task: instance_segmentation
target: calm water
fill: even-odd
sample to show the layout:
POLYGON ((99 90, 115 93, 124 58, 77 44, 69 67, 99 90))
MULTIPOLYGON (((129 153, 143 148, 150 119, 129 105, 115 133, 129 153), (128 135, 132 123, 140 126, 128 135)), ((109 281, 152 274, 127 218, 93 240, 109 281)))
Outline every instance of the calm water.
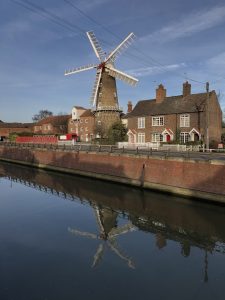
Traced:
POLYGON ((194 203, 183 199, 92 180, 83 178, 40 172, 31 169, 0 163, 0 300, 22 300, 117 299, 205 299, 225 299, 225 207, 194 203))

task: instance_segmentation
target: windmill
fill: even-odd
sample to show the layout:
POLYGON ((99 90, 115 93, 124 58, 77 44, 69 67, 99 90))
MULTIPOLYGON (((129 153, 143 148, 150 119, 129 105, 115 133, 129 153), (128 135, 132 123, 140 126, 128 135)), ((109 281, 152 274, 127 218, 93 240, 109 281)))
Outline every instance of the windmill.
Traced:
POLYGON ((87 34, 88 38, 99 61, 99 64, 91 64, 84 66, 65 71, 65 75, 69 75, 82 72, 88 70, 96 68, 97 71, 92 94, 91 101, 92 108, 95 118, 97 124, 103 124, 106 128, 116 121, 120 120, 120 115, 122 111, 119 107, 116 84, 116 80, 114 79, 119 79, 133 86, 137 84, 138 80, 135 78, 119 70, 114 67, 114 63, 118 56, 126 49, 127 49, 134 39, 134 34, 130 33, 115 49, 106 56, 101 47, 93 31, 89 31, 87 34))
POLYGON ((137 229, 130 223, 124 225, 119 227, 116 226, 116 221, 118 213, 109 209, 105 208, 100 208, 95 205, 95 214, 100 233, 99 235, 88 232, 85 232, 75 229, 69 227, 68 230, 71 233, 78 236, 82 236, 87 238, 96 239, 101 241, 99 245, 93 260, 92 267, 96 267, 102 258, 105 250, 108 248, 113 252, 120 258, 126 262, 129 268, 136 268, 131 258, 126 255, 122 253, 116 241, 116 237, 122 234, 128 233, 137 229))

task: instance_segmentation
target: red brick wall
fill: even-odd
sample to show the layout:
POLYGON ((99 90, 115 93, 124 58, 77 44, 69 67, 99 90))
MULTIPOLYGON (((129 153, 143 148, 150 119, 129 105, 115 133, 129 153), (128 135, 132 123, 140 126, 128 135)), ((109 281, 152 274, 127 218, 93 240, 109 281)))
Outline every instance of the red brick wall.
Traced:
POLYGON ((14 127, 10 128, 0 128, 0 136, 3 136, 8 137, 10 133, 16 133, 29 132, 29 133, 33 131, 33 128, 32 127, 28 128, 27 127, 25 128, 15 128, 17 127, 13 128, 14 127))
POLYGON ((209 133, 210 141, 216 141, 218 144, 221 140, 222 128, 222 112, 216 96, 215 91, 210 98, 209 103, 209 133))
POLYGON ((87 141, 87 138, 90 142, 94 135, 94 131, 95 123, 94 116, 91 116, 83 117, 81 115, 80 119, 79 130, 79 134, 81 141, 87 141))
POLYGON ((71 117, 68 121, 68 133, 74 133, 79 134, 78 128, 79 124, 79 121, 75 120, 71 120, 73 119, 71 117))
POLYGON ((98 153, 70 152, 66 151, 37 150, 35 151, 29 149, 15 148, 14 147, 8 148, 0 146, 0 157, 10 159, 47 165, 64 168, 73 169, 79 171, 116 176, 120 182, 123 178, 136 181, 136 184, 151 183, 160 184, 165 186, 189 189, 195 191, 199 191, 225 195, 225 163, 221 162, 199 161, 191 161, 179 159, 170 159, 139 157, 124 155, 118 155, 98 153))

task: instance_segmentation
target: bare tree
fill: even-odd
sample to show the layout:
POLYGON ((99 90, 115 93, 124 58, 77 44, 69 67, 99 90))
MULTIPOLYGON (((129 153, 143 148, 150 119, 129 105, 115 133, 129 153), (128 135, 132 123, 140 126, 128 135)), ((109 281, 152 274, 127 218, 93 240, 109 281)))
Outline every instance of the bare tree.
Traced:
POLYGON ((32 118, 33 122, 37 122, 48 117, 53 115, 53 113, 51 111, 47 110, 40 110, 37 115, 36 113, 32 118))

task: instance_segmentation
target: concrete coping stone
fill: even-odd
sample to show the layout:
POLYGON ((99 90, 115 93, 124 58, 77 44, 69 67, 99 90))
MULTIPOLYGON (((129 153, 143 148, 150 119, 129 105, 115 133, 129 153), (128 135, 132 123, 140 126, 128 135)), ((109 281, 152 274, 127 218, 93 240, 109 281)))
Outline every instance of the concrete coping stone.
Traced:
MULTIPOLYGON (((112 156, 125 157, 132 157, 138 159, 146 159, 153 160, 151 159, 157 160, 178 161, 178 162, 199 163, 216 165, 220 165, 224 166, 225 164, 225 159, 224 161, 217 159, 207 159, 203 160, 199 159, 195 159, 187 157, 172 157, 165 155, 167 154, 161 156, 144 154, 121 153, 101 152, 96 151, 92 152, 82 150, 67 149, 51 148, 39 148, 41 149, 29 148, 19 147, 15 145, 16 146, 10 146, 11 149, 16 149, 14 148, 21 150, 21 151, 27 149, 33 152, 36 151, 42 151, 46 152, 49 151, 53 151, 65 153, 65 152, 70 153, 68 152, 75 153, 86 154, 97 155, 108 156, 108 155, 112 156)), ((8 147, 4 145, 0 145, 1 147, 5 147, 7 148, 8 147)))

